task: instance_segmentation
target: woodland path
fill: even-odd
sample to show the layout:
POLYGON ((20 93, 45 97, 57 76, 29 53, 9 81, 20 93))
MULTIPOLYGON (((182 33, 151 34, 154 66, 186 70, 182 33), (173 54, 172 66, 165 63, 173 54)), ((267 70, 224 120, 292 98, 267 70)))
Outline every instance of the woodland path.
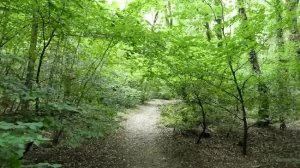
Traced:
POLYGON ((123 161, 127 162, 126 163, 126 167, 135 168, 172 168, 181 167, 179 162, 161 151, 164 149, 160 149, 160 145, 158 145, 162 130, 156 126, 160 116, 159 106, 165 104, 173 103, 177 101, 167 100, 163 100, 155 99, 145 104, 134 110, 131 116, 122 124, 124 129, 123 131, 124 135, 124 139, 123 146, 119 149, 122 149, 123 161))

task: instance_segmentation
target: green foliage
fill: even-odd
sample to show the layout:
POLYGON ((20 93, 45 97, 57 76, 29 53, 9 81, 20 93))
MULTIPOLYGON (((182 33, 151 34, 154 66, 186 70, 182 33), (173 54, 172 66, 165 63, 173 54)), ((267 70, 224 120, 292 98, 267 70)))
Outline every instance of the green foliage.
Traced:
POLYGON ((174 90, 173 90, 165 84, 160 84, 159 88, 158 89, 153 92, 155 92, 155 96, 156 98, 170 100, 176 98, 176 94, 174 92, 174 90))
POLYGON ((296 166, 300 165, 300 160, 297 158, 278 158, 274 159, 275 162, 282 163, 289 163, 294 165, 298 165, 296 166))
POLYGON ((183 103, 180 104, 168 105, 162 108, 161 117, 160 123, 168 127, 173 128, 178 128, 179 130, 186 131, 198 129, 202 120, 200 112, 197 110, 195 106, 191 106, 183 103))
POLYGON ((34 144, 38 145, 42 142, 48 141, 50 139, 43 138, 40 131, 41 127, 43 127, 43 124, 39 122, 40 123, 27 123, 17 122, 17 124, 15 124, 4 122, 0 122, 0 131, 1 129, 0 138, 0 149, 1 147, 0 156, 0 164, 5 167, 14 168, 22 167, 22 162, 18 159, 22 157, 25 150, 26 145, 30 142, 34 142, 34 144))
POLYGON ((109 89, 112 91, 108 92, 104 92, 103 96, 103 100, 101 100, 101 104, 102 103, 109 106, 113 106, 129 108, 135 107, 135 106, 140 104, 141 102, 141 91, 137 90, 137 89, 126 86, 115 86, 112 88, 105 89, 107 90, 109 89))
POLYGON ((61 138, 61 142, 58 146, 67 146, 76 147, 86 140, 96 138, 102 138, 110 133, 118 126, 118 122, 116 119, 116 109, 111 107, 92 106, 90 107, 87 106, 85 111, 81 113, 77 116, 72 117, 65 121, 61 122, 60 126, 53 130, 58 131, 64 128, 64 133, 61 138))
MULTIPOLYGON (((204 125, 202 123, 203 119, 200 111, 197 104, 183 103, 178 104, 170 105, 165 106, 162 108, 160 124, 167 127, 177 129, 183 132, 193 132, 195 131, 200 132, 200 128, 204 125)), ((206 116, 206 123, 210 132, 227 133, 231 130, 235 130, 239 127, 239 122, 238 118, 228 115, 231 114, 215 106, 205 104, 205 109, 207 113, 206 116)))
POLYGON ((155 97, 161 99, 170 100, 175 98, 175 95, 168 89, 162 89, 158 91, 155 97))
MULTIPOLYGON (((110 5, 105 1, 55 1, 36 1, 12 2, 6 1, 0 3, 0 32, 0 78, 0 116, 3 121, 1 126, 1 139, 0 164, 7 164, 6 167, 18 167, 22 164, 18 159, 22 156, 27 143, 32 141, 36 144, 40 143, 51 143, 55 145, 76 147, 86 140, 104 137, 117 127, 119 122, 117 113, 126 108, 134 107, 142 102, 150 90, 141 83, 146 70, 136 68, 132 60, 140 50, 148 31, 143 24, 143 17, 133 9, 119 10, 116 3, 110 5), (34 36, 32 28, 33 24, 37 24, 37 32, 34 36), (3 124, 5 122, 19 123, 15 125, 3 124), (43 134, 49 140, 41 139, 43 134), (35 121, 42 125, 34 125, 35 121), (33 53, 29 58, 28 53, 33 53)), ((46 167, 52 165, 44 164, 26 167, 46 167)))

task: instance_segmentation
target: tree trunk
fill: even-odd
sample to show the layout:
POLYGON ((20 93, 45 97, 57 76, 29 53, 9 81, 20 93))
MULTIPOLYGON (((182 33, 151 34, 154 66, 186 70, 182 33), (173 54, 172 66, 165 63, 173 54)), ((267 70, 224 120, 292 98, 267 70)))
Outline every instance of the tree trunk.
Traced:
POLYGON ((206 31, 206 35, 209 42, 211 41, 211 35, 212 37, 211 33, 210 26, 208 22, 206 22, 205 25, 206 31))
MULTIPOLYGON (((222 21, 222 17, 217 17, 215 21, 217 22, 216 37, 217 35, 218 40, 220 40, 221 41, 223 37, 222 32, 222 25, 221 27, 222 21)), ((222 42, 218 42, 218 47, 222 47, 222 42)))
MULTIPOLYGON (((259 81, 258 86, 258 90, 260 98, 259 101, 260 99, 258 114, 261 119, 264 119, 269 117, 269 98, 268 96, 269 90, 266 84, 261 81, 259 81)), ((253 72, 259 75, 261 75, 262 71, 261 72, 260 66, 258 62, 257 52, 255 51, 254 47, 251 47, 250 50, 249 54, 250 64, 251 62, 253 72)), ((243 0, 240 0, 238 1, 239 5, 240 5, 238 10, 241 17, 242 17, 243 21, 247 21, 248 19, 246 12, 246 10, 243 5, 243 0)), ((254 35, 249 35, 249 38, 253 41, 255 41, 255 38, 252 36, 254 35)))
POLYGON ((298 58, 300 61, 300 47, 296 45, 300 40, 300 35, 298 25, 298 17, 297 12, 299 11, 297 11, 299 3, 299 0, 286 0, 289 6, 289 10, 293 18, 292 21, 293 23, 293 27, 291 31, 291 41, 295 43, 295 48, 297 60, 298 58))
MULTIPOLYGON (((37 47, 38 29, 38 21, 36 15, 36 13, 34 13, 32 19, 31 34, 31 38, 29 52, 28 63, 26 73, 27 71, 25 85, 26 86, 28 91, 30 92, 32 90, 33 84, 34 70, 36 58, 37 52, 36 53, 37 47)), ((29 102, 28 100, 24 100, 22 103, 22 109, 23 113, 27 113, 29 109, 29 102)))
MULTIPOLYGON (((287 68, 286 67, 285 63, 289 62, 289 59, 283 57, 284 51, 285 51, 284 46, 283 30, 280 26, 276 31, 277 46, 278 50, 278 55, 279 65, 277 75, 278 73, 278 99, 277 103, 279 116, 278 117, 284 120, 285 116, 288 112, 290 108, 289 98, 290 93, 287 87, 289 79, 288 76, 289 73, 287 68)), ((274 7, 277 15, 277 19, 276 20, 278 25, 280 25, 282 21, 283 17, 282 16, 283 9, 283 5, 281 0, 276 0, 275 6, 274 7)))
POLYGON ((168 0, 166 5, 165 8, 165 18, 167 27, 172 27, 173 23, 173 19, 171 18, 172 16, 171 17, 172 13, 172 8, 171 10, 172 5, 170 0, 168 0))
MULTIPOLYGON (((42 67, 43 61, 45 54, 46 50, 50 44, 54 36, 54 34, 56 30, 56 28, 54 28, 46 44, 45 40, 45 36, 44 23, 43 21, 43 37, 44 45, 41 53, 39 58, 39 62, 37 70, 36 81, 37 86, 40 88, 40 75, 42 67)), ((39 112, 39 98, 36 98, 36 112, 39 112)))
POLYGON ((197 104, 198 102, 199 108, 200 110, 202 115, 202 119, 203 129, 199 136, 197 143, 198 144, 199 144, 201 139, 204 135, 206 132, 207 125, 206 122, 206 114, 204 109, 203 106, 202 102, 198 94, 196 93, 194 93, 197 99, 197 104))
POLYGON ((248 134, 248 130, 247 115, 245 105, 243 94, 242 90, 238 83, 238 80, 236 76, 236 72, 233 68, 232 62, 230 60, 229 65, 233 79, 238 95, 238 100, 241 106, 242 113, 243 129, 244 132, 243 137, 243 155, 247 155, 247 150, 248 134))

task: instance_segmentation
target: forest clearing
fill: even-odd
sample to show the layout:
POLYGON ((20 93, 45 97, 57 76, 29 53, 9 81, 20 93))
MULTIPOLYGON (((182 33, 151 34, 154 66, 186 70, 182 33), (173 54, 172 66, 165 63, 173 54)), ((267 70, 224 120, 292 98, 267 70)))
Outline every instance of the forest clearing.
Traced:
POLYGON ((299 0, 18 0, 1 0, 0 8, 0 168, 47 167, 134 167, 138 168, 151 167, 222 167, 287 168, 300 166, 299 120, 300 114, 300 49, 299 0))

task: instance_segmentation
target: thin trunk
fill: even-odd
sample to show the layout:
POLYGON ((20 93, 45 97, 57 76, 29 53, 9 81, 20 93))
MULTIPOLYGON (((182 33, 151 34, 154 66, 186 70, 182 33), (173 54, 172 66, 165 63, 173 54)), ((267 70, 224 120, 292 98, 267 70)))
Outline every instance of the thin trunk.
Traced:
MULTIPOLYGON (((279 113, 279 117, 284 119, 285 114, 286 115, 290 108, 289 101, 289 92, 287 86, 287 82, 289 81, 288 76, 288 70, 285 66, 285 63, 289 62, 289 59, 287 59, 283 58, 284 48, 283 30, 282 27, 278 27, 276 31, 277 31, 276 35, 277 43, 279 64, 278 71, 278 102, 277 102, 279 113)), ((283 12, 282 5, 283 5, 281 0, 276 0, 275 6, 275 10, 277 15, 277 19, 276 20, 278 25, 282 24, 282 18, 283 20, 282 13, 283 12)))
POLYGON ((244 132, 243 137, 243 154, 246 155, 247 155, 247 150, 248 134, 248 130, 247 115, 245 105, 244 99, 243 95, 242 90, 239 85, 237 79, 235 70, 233 68, 232 63, 230 60, 229 64, 232 76, 233 76, 234 83, 238 93, 238 101, 240 102, 242 113, 243 129, 244 132))
MULTIPOLYGON (((242 112, 243 130, 243 154, 247 156, 247 151, 248 133, 248 129, 247 116, 244 99, 242 90, 243 88, 239 86, 236 74, 236 72, 233 68, 233 64, 231 59, 230 57, 229 65, 230 69, 236 89, 237 93, 238 96, 237 96, 230 94, 231 95, 236 98, 239 103, 241 107, 242 112)), ((221 5, 222 9, 222 11, 217 11, 217 16, 214 12, 215 18, 216 23, 217 21, 218 26, 216 35, 217 35, 218 40, 221 40, 223 37, 226 38, 224 30, 224 26, 220 25, 223 23, 224 19, 224 7, 221 0, 215 1, 216 5, 221 5)), ((250 56, 254 57, 252 61, 256 60, 256 64, 252 63, 252 65, 255 65, 256 69, 260 71, 259 66, 257 60, 256 52, 254 50, 249 53, 250 56), (252 52, 254 51, 255 53, 252 52)), ((244 20, 247 20, 247 16, 244 8, 240 8, 239 11, 244 20)), ((217 47, 222 47, 223 43, 219 42, 217 47)), ((208 4, 212 10, 213 11, 212 7, 208 4)))
MULTIPOLYGON (((169 17, 172 17, 172 7, 171 2, 172 1, 168 0, 168 5, 169 17)), ((169 18, 169 25, 172 26, 173 24, 173 19, 171 18, 169 18)))
POLYGON ((196 93, 194 93, 197 99, 197 104, 198 102, 199 108, 200 110, 202 115, 202 119, 203 129, 200 135, 199 136, 197 143, 198 144, 200 143, 201 139, 204 135, 206 132, 207 125, 206 122, 206 114, 204 109, 203 106, 202 102, 198 94, 196 93))
POLYGON ((217 22, 217 24, 216 35, 219 41, 218 43, 218 47, 222 47, 222 42, 221 41, 223 37, 222 32, 222 25, 221 27, 222 21, 222 17, 217 17, 215 21, 217 22))
MULTIPOLYGON (((43 61, 45 54, 46 50, 50 44, 54 36, 54 34, 56 30, 56 28, 54 28, 46 44, 45 40, 45 36, 44 23, 43 24, 43 35, 44 45, 39 59, 38 70, 37 68, 36 83, 39 88, 40 86, 40 74, 42 66, 43 61)), ((39 112, 39 98, 36 98, 36 112, 39 112)))
MULTIPOLYGON (((282 23, 282 18, 283 20, 282 13, 283 12, 281 0, 276 0, 275 9, 277 15, 277 19, 276 20, 278 25, 282 23)), ((283 51, 281 50, 282 48, 284 43, 283 34, 283 29, 284 28, 281 27, 277 28, 276 32, 278 33, 276 33, 277 39, 277 45, 278 45, 280 50, 283 51)), ((281 53, 279 56, 279 59, 281 59, 280 57, 281 53)))
MULTIPOLYGON (((261 119, 264 119, 269 117, 269 100, 268 93, 269 93, 267 85, 261 81, 259 81, 258 86, 258 90, 260 97, 260 103, 258 113, 261 119)), ((260 66, 258 62, 258 57, 254 47, 251 47, 250 50, 249 54, 249 58, 251 63, 253 72, 259 75, 262 73, 260 66)), ((247 21, 248 19, 246 12, 246 10, 243 5, 243 0, 239 0, 238 2, 240 6, 238 11, 243 20, 243 21, 247 21)), ((252 39, 250 40, 255 41, 254 35, 252 35, 250 34, 247 38, 252 39)))
MULTIPOLYGON (((73 77, 72 73, 73 75, 71 68, 68 66, 67 65, 64 71, 62 76, 63 76, 64 91, 64 95, 63 100, 64 102, 69 101, 70 95, 71 95, 72 85, 72 75, 73 77)), ((66 55, 66 63, 72 63, 71 56, 72 55, 66 55)))
POLYGON ((293 27, 291 31, 291 41, 295 42, 295 48, 297 60, 298 58, 300 61, 300 47, 296 45, 300 40, 300 36, 298 24, 298 14, 297 16, 298 10, 299 0, 287 0, 287 2, 289 6, 289 10, 293 18, 292 20, 293 24, 293 27))
MULTIPOLYGON (((32 19, 31 38, 30 44, 28 61, 26 78, 25 85, 27 87, 28 91, 31 91, 33 86, 33 82, 34 70, 36 58, 37 45, 38 31, 38 23, 36 13, 34 13, 32 19)), ((28 111, 29 107, 29 102, 28 100, 24 100, 22 103, 22 109, 23 113, 26 113, 28 111)))
POLYGON ((39 86, 40 82, 40 74, 42 66, 43 61, 45 54, 46 50, 50 44, 54 36, 54 34, 56 30, 56 28, 54 28, 46 44, 44 41, 44 45, 40 56, 37 72, 36 78, 36 82, 39 86))
POLYGON ((158 10, 155 14, 153 22, 151 29, 153 31, 156 23, 158 19, 159 15, 159 14, 158 10))
POLYGON ((171 27, 173 25, 173 21, 171 17, 173 16, 171 16, 172 14, 171 6, 171 2, 172 1, 168 0, 167 4, 165 6, 165 18, 167 27, 171 27))
POLYGON ((221 1, 217 0, 214 1, 216 8, 217 6, 217 10, 215 10, 215 22, 217 23, 216 30, 215 29, 217 38, 219 40, 218 45, 218 47, 222 47, 222 43, 221 41, 223 37, 223 25, 222 27, 223 19, 223 6, 221 1), (220 6, 220 10, 219 8, 220 6))
POLYGON ((211 33, 210 26, 208 22, 206 22, 204 26, 205 26, 206 30, 206 35, 209 42, 211 41, 211 35, 212 37, 211 33))
MULTIPOLYGON (((33 87, 33 81, 35 65, 37 50, 38 29, 38 22, 37 18, 36 13, 33 13, 32 21, 31 36, 30 46, 29 51, 29 55, 27 69, 27 73, 26 77, 25 86, 26 86, 28 91, 31 92, 31 91, 33 87)), ((25 116, 28 116, 29 104, 30 102, 27 100, 23 100, 22 103, 22 111, 25 116)), ((21 160, 25 154, 29 151, 34 142, 31 142, 27 143, 25 151, 23 154, 23 156, 18 160, 21 160)))

